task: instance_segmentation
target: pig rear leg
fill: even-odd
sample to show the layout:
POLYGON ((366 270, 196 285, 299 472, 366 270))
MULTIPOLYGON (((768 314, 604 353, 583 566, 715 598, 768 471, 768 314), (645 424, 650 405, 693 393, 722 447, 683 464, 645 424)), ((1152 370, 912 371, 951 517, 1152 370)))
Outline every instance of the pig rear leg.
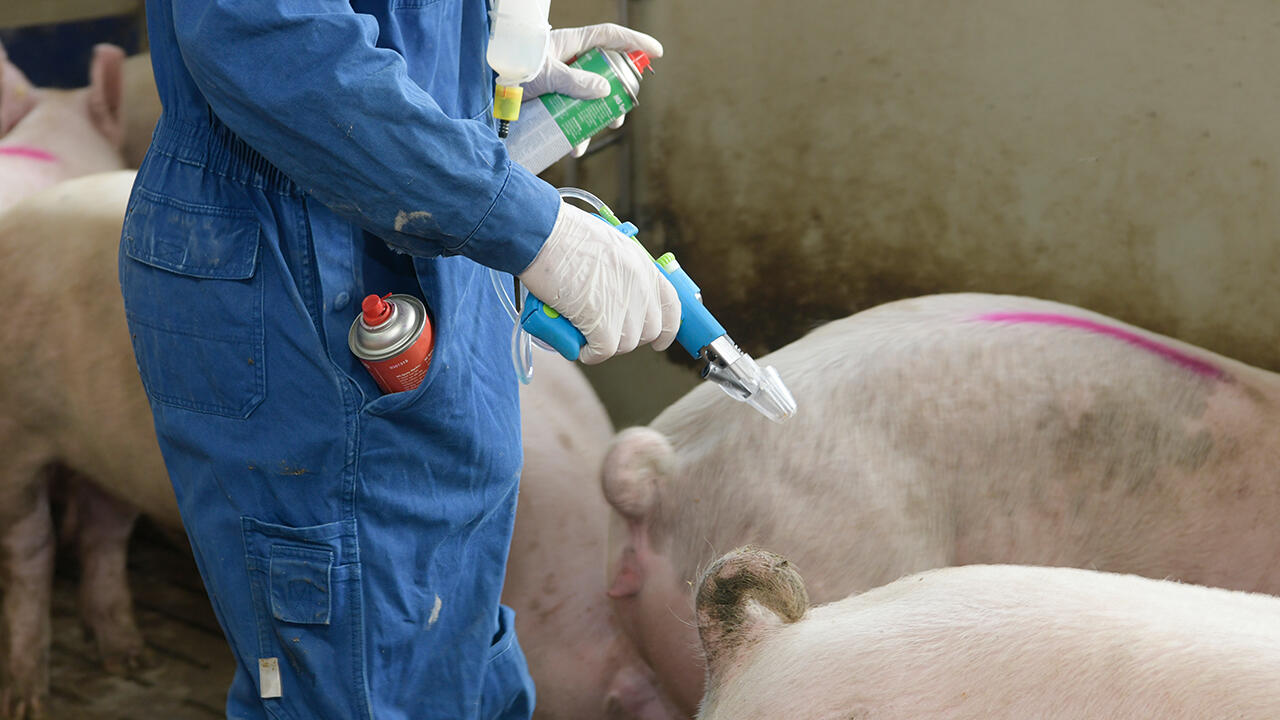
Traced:
POLYGON ((76 534, 81 568, 80 587, 80 605, 82 620, 87 631, 95 639, 100 659, 108 672, 120 674, 146 666, 149 662, 142 637, 135 622, 127 576, 126 556, 129 537, 139 514, 136 509, 104 492, 91 481, 83 477, 76 477, 72 484, 72 500, 77 521, 76 534))
POLYGON ((48 483, 38 464, 15 462, 10 457, 9 472, 0 477, 0 527, 4 527, 1 544, 3 555, 5 581, 3 603, 7 676, 0 698, 0 713, 11 720, 26 720, 43 717, 49 684, 50 608, 55 549, 55 539, 49 503, 48 483))

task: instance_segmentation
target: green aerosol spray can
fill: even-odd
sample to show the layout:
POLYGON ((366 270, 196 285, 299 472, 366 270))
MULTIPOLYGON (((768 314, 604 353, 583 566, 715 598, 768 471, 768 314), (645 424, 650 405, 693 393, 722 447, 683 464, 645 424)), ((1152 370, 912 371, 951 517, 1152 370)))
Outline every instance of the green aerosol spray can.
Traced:
POLYGON ((640 80, 644 71, 650 68, 650 60, 647 54, 638 50, 623 54, 615 51, 594 48, 579 56, 569 65, 604 76, 610 82, 610 94, 604 98, 580 100, 556 93, 548 93, 520 104, 519 120, 512 122, 506 144, 511 158, 536 174, 570 153, 573 147, 590 138, 636 105, 640 80))

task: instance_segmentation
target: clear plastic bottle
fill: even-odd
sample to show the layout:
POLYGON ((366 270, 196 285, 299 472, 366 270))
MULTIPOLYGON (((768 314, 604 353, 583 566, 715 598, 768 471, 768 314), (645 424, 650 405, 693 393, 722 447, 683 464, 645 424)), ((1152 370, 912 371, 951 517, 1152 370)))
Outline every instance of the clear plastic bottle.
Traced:
POLYGON ((550 29, 548 18, 550 0, 497 0, 491 13, 491 31, 486 56, 488 64, 498 75, 495 91, 494 115, 499 121, 499 137, 506 137, 510 122, 518 118, 522 95, 521 84, 533 78, 541 68, 549 45, 550 29))

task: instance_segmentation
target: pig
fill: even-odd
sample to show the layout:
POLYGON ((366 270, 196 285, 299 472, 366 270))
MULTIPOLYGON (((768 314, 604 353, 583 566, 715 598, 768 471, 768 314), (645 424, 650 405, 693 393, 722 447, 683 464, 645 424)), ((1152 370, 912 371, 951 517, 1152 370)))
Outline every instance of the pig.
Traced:
POLYGON ((613 433, 608 415, 581 371, 555 353, 537 353, 533 381, 521 388, 523 467, 515 527, 502 600, 516 611, 516 629, 538 691, 534 718, 541 720, 584 720, 588 718, 671 720, 680 717, 673 703, 657 689, 655 678, 627 639, 610 608, 604 586, 609 508, 593 481, 613 433))
MULTIPOLYGON (((123 50, 110 44, 95 45, 90 67, 90 86, 75 91, 35 88, 0 48, 0 213, 27 196, 67 178, 123 167, 120 152, 122 140, 123 50)), ((0 711, 20 716, 40 711, 38 688, 46 684, 44 650, 31 654, 25 650, 48 647, 47 598, 52 559, 47 481, 51 467, 30 467, 25 448, 7 456, 9 466, 0 495, 7 500, 0 516, 9 583, 4 598, 5 625, 10 629, 6 644, 10 678, 0 699, 0 711)), ((103 572, 111 563, 102 564, 111 551, 97 541, 127 531, 114 520, 122 516, 111 510, 102 518, 100 512, 108 501, 80 479, 72 479, 73 492, 68 504, 88 520, 77 540, 83 549, 82 566, 87 577, 103 572)), ((132 614, 126 613, 129 623, 107 622, 99 635, 109 666, 139 655, 141 644, 126 637, 112 639, 111 627, 128 631, 132 614)), ((112 617, 120 613, 111 598, 85 596, 82 606, 88 625, 101 624, 94 616, 112 617)), ((19 412, 8 413, 0 422, 0 437, 20 435, 12 429, 19 412)), ((23 268, 27 258, 18 257, 9 267, 23 268)))
MULTIPOLYGON (((9 707, 19 714, 43 702, 48 639, 48 598, 53 549, 46 486, 39 482, 38 469, 58 461, 91 478, 75 494, 78 543, 83 556, 82 611, 105 659, 125 669, 141 663, 143 643, 133 619, 125 572, 126 539, 140 509, 165 527, 180 528, 180 518, 155 437, 148 402, 136 370, 116 276, 116 256, 122 222, 134 174, 125 170, 68 181, 29 198, 0 218, 0 267, 14 269, 2 277, 13 301, 12 317, 46 319, 2 324, 0 343, 19 351, 0 355, 0 374, 23 381, 0 384, 0 450, 10 459, 0 480, 0 524, 13 592, 7 593, 5 623, 14 633, 6 652, 10 668, 9 707)), ((537 718, 551 720, 601 717, 670 720, 679 716, 621 630, 604 594, 608 507, 593 478, 614 431, 606 412, 579 369, 551 353, 538 353, 534 382, 521 389, 525 460, 519 505, 503 600, 517 611, 516 628, 538 689, 537 718)))
POLYGON ((1193 720, 1214 717, 1261 720, 1280 716, 1280 597, 1073 568, 1006 565, 973 565, 925 571, 846 599, 810 608, 801 576, 786 558, 747 546, 714 561, 699 581, 696 602, 698 628, 708 661, 707 689, 697 717, 701 720, 833 720, 840 718, 923 720, 963 717, 1012 720, 1028 718, 1089 718, 1193 720))
POLYGON ((1048 301, 1009 296, 956 293, 889 303, 823 326, 759 361, 776 367, 796 398, 799 411, 783 424, 775 424, 705 383, 663 411, 649 426, 624 430, 614 440, 602 468, 602 484, 611 508, 609 593, 624 628, 682 712, 691 715, 704 689, 691 589, 700 569, 725 549, 748 544, 770 547, 803 567, 815 602, 829 602, 929 568, 980 563, 1085 567, 1257 592, 1280 594, 1280 379, 1276 375, 1084 310, 1048 301))
POLYGON ((55 545, 49 507, 48 468, 58 465, 112 483, 110 496, 77 476, 70 502, 74 505, 82 576, 80 592, 82 617, 107 665, 114 670, 135 667, 143 660, 143 642, 135 624, 125 582, 125 545, 139 507, 159 517, 177 517, 176 503, 168 484, 129 342, 116 275, 115 248, 134 173, 119 171, 66 181, 28 197, 0 215, 0 262, 13 320, 0 327, 0 343, 9 350, 0 355, 0 376, 11 379, 0 384, 0 452, 6 459, 0 479, 0 524, 5 564, 4 624, 8 632, 5 654, 8 670, 3 707, 14 717, 38 716, 46 693, 50 595, 55 545))
POLYGON ((123 102, 124 82, 123 72, 124 54, 120 48, 109 44, 95 45, 90 67, 90 86, 75 90, 57 90, 33 87, 22 72, 10 62, 0 45, 0 211, 24 197, 66 178, 124 168, 121 149, 124 138, 123 102))

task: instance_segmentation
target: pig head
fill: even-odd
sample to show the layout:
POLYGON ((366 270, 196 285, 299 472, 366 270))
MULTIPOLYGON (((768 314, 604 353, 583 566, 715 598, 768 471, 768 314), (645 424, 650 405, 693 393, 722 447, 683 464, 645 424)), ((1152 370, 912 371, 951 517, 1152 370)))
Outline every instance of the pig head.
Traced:
POLYGON ((124 167, 120 152, 124 137, 123 107, 124 87, 123 68, 124 52, 114 45, 100 44, 95 46, 90 68, 90 86, 74 90, 59 90, 34 87, 0 48, 0 209, 10 206, 24 196, 64 179, 124 167))

